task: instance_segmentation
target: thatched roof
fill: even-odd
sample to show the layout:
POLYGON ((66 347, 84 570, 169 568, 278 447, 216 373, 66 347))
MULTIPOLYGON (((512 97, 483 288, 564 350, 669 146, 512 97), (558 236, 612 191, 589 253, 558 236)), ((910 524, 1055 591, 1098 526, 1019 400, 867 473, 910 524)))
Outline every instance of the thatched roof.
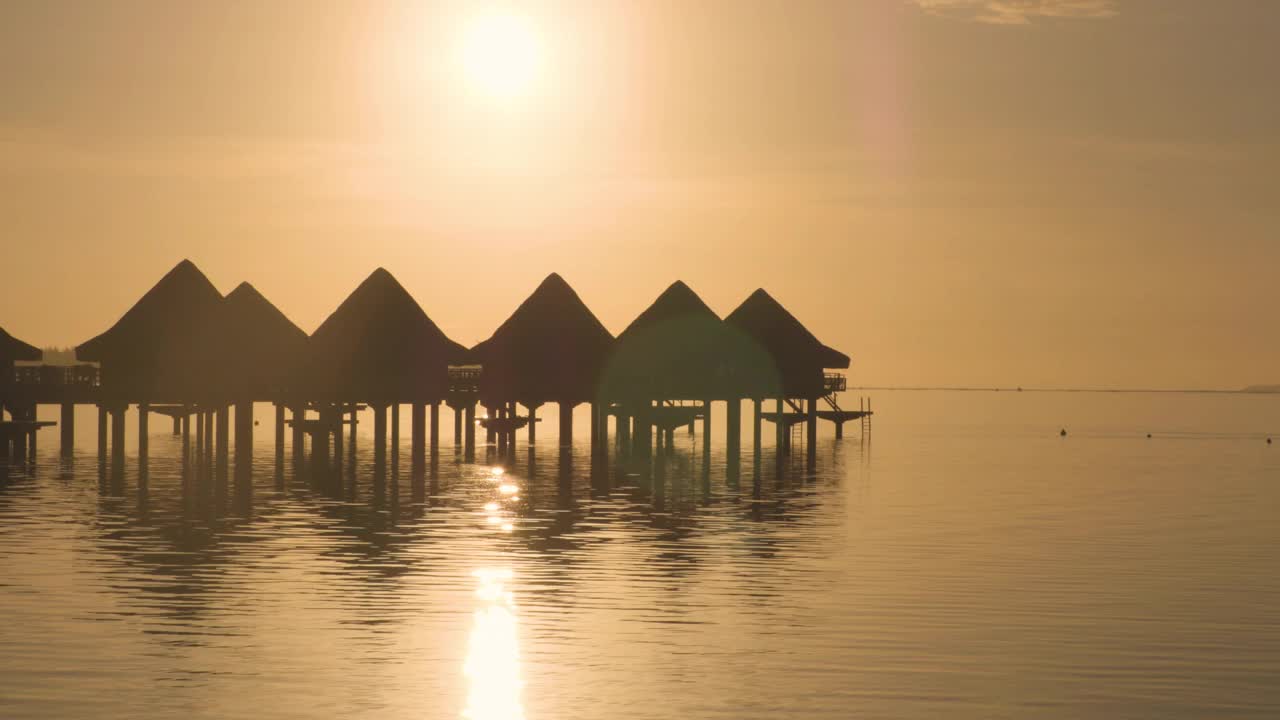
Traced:
POLYGON ((4 329, 0 327, 0 365, 8 365, 16 361, 40 361, 43 357, 43 353, 40 349, 19 340, 8 334, 4 329))
POLYGON ((739 328, 763 345, 775 359, 780 367, 815 366, 820 369, 829 368, 849 368, 850 357, 823 344, 787 310, 763 289, 757 289, 737 308, 725 318, 725 322, 739 328))
POLYGON ((677 281, 668 288, 618 336, 603 382, 606 394, 612 398, 661 399, 714 399, 751 396, 760 393, 759 385, 767 379, 760 374, 769 364, 767 357, 756 344, 739 331, 727 325, 684 283, 677 281))
POLYGON ((523 402, 573 401, 584 402, 596 398, 600 371, 607 360, 614 338, 559 274, 551 273, 537 288, 490 337, 473 348, 470 356, 483 367, 481 394, 483 401, 516 400, 523 402))
POLYGON ((309 341, 306 378, 310 391, 318 397, 383 402, 431 401, 442 398, 447 387, 447 366, 465 359, 468 350, 447 337, 392 275, 379 267, 314 332, 309 341))
POLYGON ((218 357, 217 385, 229 398, 247 396, 257 400, 278 399, 296 375, 299 365, 304 356, 308 341, 307 335, 249 283, 243 282, 224 298, 210 324, 207 340, 215 345, 209 350, 218 357))
POLYGON ((108 330, 76 348, 77 360, 102 362, 103 392, 124 399, 178 402, 204 399, 208 394, 217 359, 205 351, 208 346, 209 318, 214 317, 222 302, 222 296, 202 272, 188 260, 184 260, 171 270, 108 330))
POLYGON ((193 336, 192 320, 209 316, 221 301, 222 296, 202 272, 189 260, 183 260, 171 270, 108 330, 75 348, 77 359, 83 361, 107 362, 113 359, 127 360, 131 358, 161 351, 167 343, 193 336))

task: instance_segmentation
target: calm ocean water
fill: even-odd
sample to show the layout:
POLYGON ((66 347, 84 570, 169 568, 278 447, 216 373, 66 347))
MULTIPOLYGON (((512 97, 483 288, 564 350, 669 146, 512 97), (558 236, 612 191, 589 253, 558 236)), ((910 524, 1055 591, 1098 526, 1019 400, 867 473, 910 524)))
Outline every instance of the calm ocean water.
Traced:
POLYGON ((759 500, 754 499, 749 431, 745 433, 742 486, 727 483, 719 431, 709 485, 702 482, 700 440, 680 431, 660 498, 625 477, 592 484, 582 443, 563 483, 551 407, 537 449, 498 477, 488 465, 454 464, 449 411, 444 411, 440 477, 417 499, 408 476, 408 412, 404 414, 400 481, 374 488, 368 421, 360 429, 358 481, 346 497, 330 498, 287 468, 276 476, 269 407, 261 406, 252 497, 245 499, 181 477, 180 446, 154 418, 148 490, 138 493, 132 416, 124 487, 100 486, 91 411, 79 414, 78 453, 70 466, 58 460, 57 430, 46 431, 34 471, 14 469, 0 491, 0 718, 449 718, 557 720, 618 718, 1275 718, 1280 706, 1280 396, 877 392, 874 436, 863 442, 855 426, 841 442, 824 426, 813 473, 803 468, 803 451, 779 482, 767 447, 759 500))

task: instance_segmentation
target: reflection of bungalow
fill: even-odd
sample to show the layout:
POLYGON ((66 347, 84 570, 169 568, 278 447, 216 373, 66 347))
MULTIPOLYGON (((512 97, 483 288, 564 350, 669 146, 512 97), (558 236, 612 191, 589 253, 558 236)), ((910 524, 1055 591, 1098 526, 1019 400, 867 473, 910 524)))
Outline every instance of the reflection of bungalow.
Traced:
POLYGON ((614 338, 567 283, 557 274, 552 273, 538 287, 490 337, 473 348, 470 356, 484 367, 479 391, 481 403, 488 406, 516 401, 530 408, 546 402, 574 404, 594 401, 597 395, 599 378, 614 338))
POLYGON ((209 383, 213 360, 200 351, 204 344, 201 338, 206 329, 200 320, 215 317, 223 298, 202 272, 187 259, 171 270, 108 330, 75 348, 77 360, 101 363, 101 381, 104 398, 113 402, 190 402, 206 398, 212 388, 209 383))
POLYGON ((291 321, 250 284, 245 281, 228 294, 211 320, 206 338, 213 345, 209 352, 218 359, 213 382, 222 398, 229 399, 279 402, 292 388, 298 367, 304 356, 308 340, 306 333, 291 321))
POLYGON ((754 340, 767 352, 781 385, 782 395, 788 398, 814 399, 828 394, 825 378, 825 369, 848 369, 850 362, 849 357, 823 344, 788 311, 763 289, 758 289, 725 319, 726 323, 740 330, 754 340))
POLYGON ((365 402, 375 405, 398 403, 438 403, 446 397, 449 385, 448 366, 465 358, 467 349, 448 338, 435 324, 393 276, 379 267, 311 335, 305 363, 304 380, 309 398, 326 402, 365 402))
POLYGON ((626 402, 652 400, 710 400, 749 397, 760 393, 756 389, 769 380, 761 371, 769 366, 768 359, 751 339, 722 320, 684 283, 677 281, 665 291, 619 335, 602 381, 603 391, 609 399, 626 402))

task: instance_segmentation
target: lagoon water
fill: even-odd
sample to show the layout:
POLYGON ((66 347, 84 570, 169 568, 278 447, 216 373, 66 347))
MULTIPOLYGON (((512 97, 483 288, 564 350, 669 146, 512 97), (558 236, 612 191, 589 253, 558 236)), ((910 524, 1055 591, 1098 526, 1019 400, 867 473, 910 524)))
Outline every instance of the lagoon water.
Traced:
POLYGON ((334 498, 291 469, 276 475, 269 408, 261 405, 251 497, 182 479, 180 445, 155 418, 146 493, 138 492, 133 414, 124 485, 99 482, 92 411, 79 414, 78 452, 70 465, 59 461, 55 430, 45 432, 34 469, 11 468, 0 492, 0 718, 448 718, 558 720, 613 718, 1274 718, 1280 708, 1280 395, 876 392, 877 415, 869 442, 854 427, 838 442, 824 426, 811 474, 800 451, 779 481, 766 446, 758 498, 754 497, 750 433, 744 431, 742 481, 727 483, 719 430, 708 484, 702 480, 700 439, 679 431, 661 495, 624 476, 591 482, 583 437, 563 483, 553 421, 544 422, 532 456, 521 436, 517 462, 498 477, 489 466, 454 463, 449 412, 444 410, 439 478, 416 493, 408 473, 408 411, 404 414, 399 482, 373 486, 370 421, 361 425, 355 487, 334 498))

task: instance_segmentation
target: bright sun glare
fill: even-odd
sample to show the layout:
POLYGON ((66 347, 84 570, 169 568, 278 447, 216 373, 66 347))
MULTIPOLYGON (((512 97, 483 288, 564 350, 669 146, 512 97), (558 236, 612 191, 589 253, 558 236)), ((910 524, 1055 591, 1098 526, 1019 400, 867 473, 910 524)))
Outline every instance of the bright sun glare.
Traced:
POLYGON ((542 71, 543 59, 543 48, 537 29, 529 18, 513 12, 492 11, 471 19, 464 30, 460 46, 460 61, 468 85, 472 91, 492 100, 508 101, 528 94, 542 71))

